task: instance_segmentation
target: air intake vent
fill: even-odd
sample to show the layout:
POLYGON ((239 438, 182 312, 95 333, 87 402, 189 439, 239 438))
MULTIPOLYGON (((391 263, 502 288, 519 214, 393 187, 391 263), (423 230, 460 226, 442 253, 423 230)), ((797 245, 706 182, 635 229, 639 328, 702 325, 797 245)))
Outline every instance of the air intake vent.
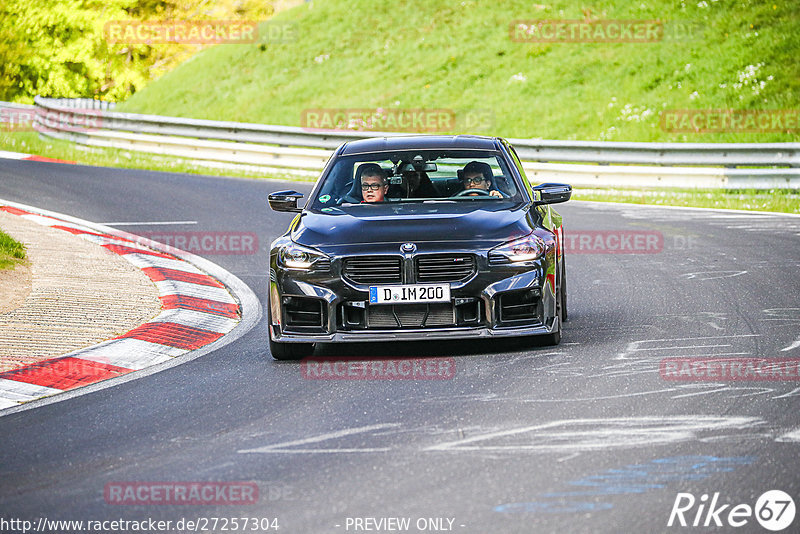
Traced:
POLYGON ((490 265, 497 265, 510 264, 511 262, 505 255, 494 252, 489 252, 488 256, 488 260, 490 265))
POLYGON ((285 313, 285 318, 286 326, 291 327, 316 327, 320 328, 324 326, 323 301, 315 298, 295 297, 284 297, 283 302, 285 313))
POLYGON ((536 291, 532 290, 527 290, 523 291, 518 291, 501 293, 499 299, 499 319, 501 323, 511 324, 520 323, 530 324, 540 322, 539 309, 539 298, 536 291))
POLYGON ((312 270, 316 272, 329 272, 331 267, 330 259, 326 258, 324 259, 320 259, 316 261, 313 265, 312 270))
POLYGON ((392 329, 399 328, 414 328, 450 326, 455 324, 454 307, 449 303, 429 304, 374 305, 368 308, 368 327, 392 329))
POLYGON ((474 275, 476 271, 476 263, 474 255, 468 254, 436 254, 416 257, 417 282, 459 282, 467 279, 474 275))
POLYGON ((352 282, 358 284, 376 284, 397 283, 401 283, 401 258, 394 256, 366 256, 364 257, 347 258, 344 262, 343 276, 352 282))

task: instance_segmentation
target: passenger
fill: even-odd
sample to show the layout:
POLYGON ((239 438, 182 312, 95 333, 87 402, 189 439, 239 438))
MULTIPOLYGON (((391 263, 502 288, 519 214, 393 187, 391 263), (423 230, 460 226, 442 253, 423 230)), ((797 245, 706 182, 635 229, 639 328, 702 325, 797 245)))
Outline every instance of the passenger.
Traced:
POLYGON ((363 201, 368 203, 379 202, 383 202, 389 187, 388 180, 385 172, 378 164, 370 163, 364 165, 361 170, 361 188, 363 201))
MULTIPOLYGON (((462 183, 464 190, 473 189, 480 189, 488 191, 489 195, 499 198, 504 198, 504 195, 494 187, 493 173, 490 165, 484 162, 471 161, 458 173, 462 183)), ((466 196, 478 196, 480 193, 474 192, 466 196)))

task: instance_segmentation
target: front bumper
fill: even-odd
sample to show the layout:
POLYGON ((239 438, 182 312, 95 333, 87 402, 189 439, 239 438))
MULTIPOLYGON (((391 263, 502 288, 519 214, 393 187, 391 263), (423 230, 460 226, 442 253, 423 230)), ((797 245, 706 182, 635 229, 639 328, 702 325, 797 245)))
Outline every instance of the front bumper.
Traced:
POLYGON ((536 264, 521 268, 480 271, 471 279, 464 283, 451 285, 451 305, 454 310, 455 324, 419 327, 415 325, 393 328, 370 326, 368 319, 370 312, 368 287, 354 287, 332 271, 326 279, 315 279, 314 273, 301 273, 273 267, 270 274, 269 312, 270 336, 273 341, 289 343, 317 343, 470 339, 480 338, 484 339, 551 334, 559 328, 555 302, 555 288, 538 259, 536 264), (534 301, 530 309, 535 310, 528 319, 509 319, 503 306, 510 301, 503 295, 522 295, 530 295, 534 301), (316 303, 313 308, 319 317, 318 324, 312 327, 292 325, 292 317, 298 312, 289 310, 292 302, 316 303), (360 312, 366 320, 359 324, 349 324, 344 315, 344 309, 360 312), (475 310, 468 321, 462 321, 463 315, 457 310, 460 302, 466 302, 475 310))
POLYGON ((558 329, 558 318, 554 317, 551 326, 542 326, 511 328, 498 328, 494 329, 485 327, 473 328, 432 328, 393 330, 369 330, 345 332, 337 332, 325 335, 299 334, 281 334, 279 329, 275 334, 275 329, 271 327, 271 334, 273 341, 289 343, 303 343, 370 342, 471 339, 484 339, 539 335, 544 335, 552 333, 558 329))

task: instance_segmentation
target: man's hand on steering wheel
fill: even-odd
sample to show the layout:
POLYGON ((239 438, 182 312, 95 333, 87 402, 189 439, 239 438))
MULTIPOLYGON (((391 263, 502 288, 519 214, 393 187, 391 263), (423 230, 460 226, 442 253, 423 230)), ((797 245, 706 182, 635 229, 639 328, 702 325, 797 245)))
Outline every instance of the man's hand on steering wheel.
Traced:
POLYGON ((488 191, 484 189, 478 188, 472 188, 470 189, 466 189, 451 196, 454 198, 459 198, 459 197, 475 195, 482 196, 490 196, 500 198, 503 196, 497 191, 488 191))

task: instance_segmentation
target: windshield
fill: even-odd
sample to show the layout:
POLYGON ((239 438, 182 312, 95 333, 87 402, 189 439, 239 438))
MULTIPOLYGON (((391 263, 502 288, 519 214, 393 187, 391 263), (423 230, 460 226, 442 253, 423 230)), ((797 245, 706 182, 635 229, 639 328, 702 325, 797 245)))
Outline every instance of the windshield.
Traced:
POLYGON ((356 204, 411 203, 434 202, 487 202, 520 201, 520 191, 500 153, 488 151, 438 150, 411 151, 374 153, 340 157, 325 178, 310 206, 313 211, 356 204))

